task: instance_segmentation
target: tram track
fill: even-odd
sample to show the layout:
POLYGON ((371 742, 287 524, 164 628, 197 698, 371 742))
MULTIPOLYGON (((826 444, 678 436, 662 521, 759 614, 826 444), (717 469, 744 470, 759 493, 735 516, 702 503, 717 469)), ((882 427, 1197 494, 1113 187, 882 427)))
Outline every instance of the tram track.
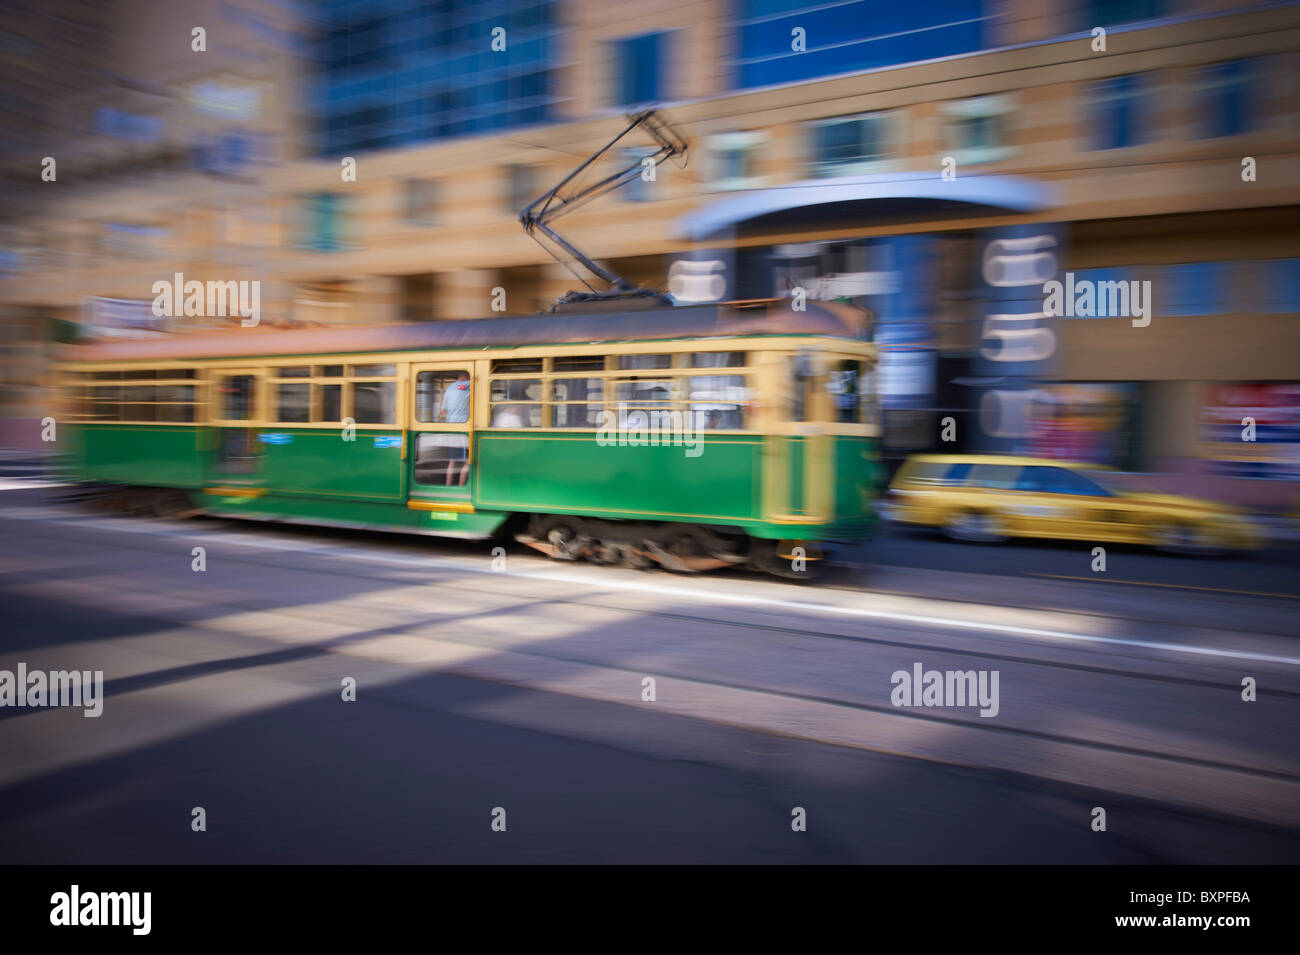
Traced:
MULTIPOLYGON (((890 744, 889 739, 906 740, 920 727, 955 735, 949 748, 976 754, 990 747, 1017 750, 1036 747, 1071 753, 1078 763, 1123 762, 1139 776, 1211 773, 1218 793, 1256 784, 1289 788, 1300 782, 1300 775, 1278 765, 1252 765, 1210 752, 1189 752, 1046 729, 888 706, 793 685, 785 678, 736 680, 663 662, 630 666, 595 654, 566 652, 555 645, 512 643, 510 632, 497 627, 492 638, 468 631, 471 620, 565 607, 565 617, 603 615, 611 625, 632 618, 673 623, 719 633, 756 634, 854 650, 902 650, 914 655, 990 662, 1012 668, 1064 671, 1105 679, 1126 678, 1173 690, 1236 691, 1234 682, 1175 673, 1160 673, 928 641, 840 632, 779 622, 729 619, 725 616, 617 603, 612 578, 591 576, 592 593, 539 593, 534 586, 558 579, 547 572, 514 578, 530 585, 503 593, 501 577, 444 558, 412 558, 335 545, 304 548, 290 536, 255 535, 256 545, 282 555, 268 560, 239 546, 241 535, 188 534, 181 524, 96 519, 64 521, 64 526, 119 531, 125 529, 214 545, 231 544, 220 559, 262 572, 289 567, 293 572, 337 577, 336 558, 349 560, 348 576, 391 585, 415 587, 409 601, 427 600, 418 591, 430 582, 411 579, 410 572, 437 566, 463 574, 437 582, 444 599, 452 589, 464 595, 456 603, 481 607, 471 614, 448 613, 399 621, 355 637, 317 641, 319 651, 385 656, 392 647, 373 645, 388 638, 406 641, 400 659, 417 665, 420 644, 470 658, 434 665, 434 669, 506 683, 629 703, 628 687, 649 671, 663 684, 687 688, 683 714, 782 736, 788 735, 982 769, 999 768, 1034 774, 1032 765, 994 766, 979 758, 940 758, 934 753, 890 744), (875 739, 848 739, 820 730, 818 720, 804 721, 804 730, 766 717, 775 711, 812 709, 840 720, 870 720, 892 728, 875 739), (719 694, 746 698, 745 717, 738 722, 722 713, 708 713, 708 699, 719 694), (388 572, 366 571, 370 556, 391 566, 388 572), (565 687, 565 679, 579 670, 586 685, 565 687), (331 561, 283 560, 285 552, 331 561), (504 597, 516 598, 507 606, 494 605, 504 597), (530 679, 529 666, 542 668, 530 679)), ((323 621, 292 606, 268 609, 265 601, 219 600, 208 607, 221 615, 209 621, 178 613, 173 619, 177 628, 275 640, 312 648, 311 631, 323 621), (221 625, 231 617, 263 617, 255 631, 221 625), (285 640, 286 632, 309 635, 285 640)), ((128 534, 119 534, 113 549, 157 556, 157 547, 127 544, 128 534)), ((1298 693, 1278 687, 1269 694, 1293 706, 1298 693)), ((109 604, 147 595, 127 592, 105 596, 109 604)), ((413 608, 385 597, 389 609, 413 608)), ((748 642, 756 653, 764 651, 758 638, 748 642)), ((816 613, 819 605, 804 604, 800 611, 816 613)), ((353 610, 364 611, 370 603, 363 599, 353 610)))
MULTIPOLYGON (((664 620, 743 629, 857 644, 940 653, 948 655, 1001 662, 1019 663, 1090 674, 1123 677, 1170 685, 1218 689, 1236 689, 1235 683, 1183 676, 1157 674, 1140 670, 1111 667, 997 652, 976 647, 961 647, 878 637, 793 626, 750 622, 740 623, 726 617, 659 609, 639 607, 627 611, 664 620)), ((305 548, 297 547, 275 535, 267 535, 264 544, 277 543, 269 548, 280 552, 291 551, 304 556, 351 560, 362 559, 408 566, 451 569, 471 574, 490 574, 482 568, 448 561, 447 555, 424 557, 381 554, 333 544, 305 548)), ((141 526, 138 519, 92 517, 59 522, 73 526, 116 519, 125 523, 101 528, 155 536, 178 536, 211 543, 228 543, 234 546, 251 543, 226 536, 219 538, 206 538, 182 532, 183 524, 167 523, 164 530, 141 526)), ((1170 625, 1168 621, 1135 617, 1117 617, 1077 611, 999 603, 995 605, 943 598, 937 602, 948 605, 1035 611, 1047 614, 1135 624, 1170 625)), ((530 570, 541 571, 529 576, 536 581, 563 580, 561 574, 570 566, 551 574, 554 564, 544 559, 535 559, 530 570)), ((606 610, 610 608, 594 599, 581 599, 549 595, 546 602, 606 610)), ((843 608, 809 601, 796 604, 797 611, 836 615, 843 608)), ((599 598, 606 601, 620 590, 619 581, 598 579, 594 577, 582 583, 607 589, 599 598)), ((933 624, 935 618, 913 623, 903 617, 882 622, 904 629, 933 624)), ((361 573, 353 566, 348 575, 371 580, 391 582, 391 578, 383 573, 361 573)), ((470 588, 463 579, 453 585, 470 589, 481 595, 495 595, 499 590, 494 587, 470 588)), ((1200 627, 1200 631, 1231 636, 1240 632, 1216 627, 1200 627)), ((257 560, 247 555, 236 559, 251 564, 279 566, 279 562, 257 560)), ((1289 698, 1300 699, 1300 690, 1276 689, 1271 691, 1289 698)), ((879 592, 890 596, 899 596, 922 600, 931 599, 916 593, 879 592)), ((660 573, 652 575, 658 580, 695 581, 694 577, 675 577, 660 573)), ((1171 644, 1153 646, 1176 653, 1186 648, 1171 644)), ((839 593, 874 594, 878 592, 835 588, 839 593)), ((330 574, 330 570, 300 567, 301 571, 330 574)), ((1285 658, 1287 665, 1300 666, 1300 659, 1285 658)), ((603 576, 614 572, 601 567, 597 572, 603 576)), ((987 631, 998 631, 997 624, 988 624, 987 631)), ((150 553, 150 548, 140 547, 133 550, 150 553)), ((1263 636, 1290 636, 1279 634, 1263 634, 1263 636)), ((518 580, 521 575, 505 574, 518 580)), ((280 532, 294 528, 276 528, 280 532)), ((124 547, 119 540, 115 547, 124 547)))

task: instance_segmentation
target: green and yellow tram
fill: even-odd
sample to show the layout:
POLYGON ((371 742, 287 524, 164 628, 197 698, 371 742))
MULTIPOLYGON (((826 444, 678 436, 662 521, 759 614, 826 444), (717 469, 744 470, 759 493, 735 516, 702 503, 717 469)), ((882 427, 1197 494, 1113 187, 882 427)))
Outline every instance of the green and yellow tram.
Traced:
POLYGON ((553 557, 694 571, 739 564, 787 575, 820 557, 824 541, 861 539, 871 531, 878 480, 878 419, 871 385, 876 357, 861 312, 848 306, 810 303, 804 312, 780 303, 736 304, 355 328, 292 330, 252 329, 67 347, 58 366, 63 401, 59 437, 70 444, 74 479, 96 485, 114 505, 145 514, 194 509, 223 516, 387 529, 477 539, 510 533, 553 557))

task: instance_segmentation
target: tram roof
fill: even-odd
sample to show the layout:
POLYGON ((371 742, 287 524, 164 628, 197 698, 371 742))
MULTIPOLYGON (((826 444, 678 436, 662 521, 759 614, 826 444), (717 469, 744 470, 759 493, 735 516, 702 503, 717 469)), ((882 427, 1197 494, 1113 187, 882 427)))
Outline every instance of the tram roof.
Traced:
POLYGON ((778 307, 739 307, 727 304, 568 314, 547 314, 529 317, 418 322, 396 325, 290 329, 258 327, 172 335, 163 338, 71 345, 61 348, 58 359, 70 362, 164 361, 477 348, 491 348, 774 335, 820 336, 862 340, 866 324, 861 310, 835 303, 809 302, 805 311, 795 311, 783 304, 778 307))

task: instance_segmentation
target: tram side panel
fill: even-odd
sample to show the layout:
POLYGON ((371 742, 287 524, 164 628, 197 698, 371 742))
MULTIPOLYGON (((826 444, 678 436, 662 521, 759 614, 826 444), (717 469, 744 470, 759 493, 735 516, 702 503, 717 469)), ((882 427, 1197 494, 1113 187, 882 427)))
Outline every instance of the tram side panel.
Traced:
POLYGON ((758 520, 761 435, 735 435, 701 436, 697 445, 632 443, 633 438, 598 440, 598 433, 542 434, 479 432, 476 507, 531 513, 581 515, 608 519, 670 521, 706 524, 735 524, 758 520))

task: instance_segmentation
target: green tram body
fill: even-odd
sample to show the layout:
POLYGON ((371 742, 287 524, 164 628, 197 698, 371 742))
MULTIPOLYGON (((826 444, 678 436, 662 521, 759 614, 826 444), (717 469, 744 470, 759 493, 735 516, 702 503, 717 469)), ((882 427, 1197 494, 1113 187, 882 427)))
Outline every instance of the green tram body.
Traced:
MULTIPOLYGON (((58 366, 65 400, 60 430, 76 481, 183 492, 191 505, 211 514, 485 538, 555 515, 635 526, 692 525, 750 540, 775 541, 777 553, 798 544, 862 539, 872 530, 880 470, 875 403, 867 387, 876 358, 855 308, 811 303, 806 311, 708 306, 634 312, 444 322, 353 329, 249 330, 67 347, 58 366), (698 455, 680 443, 641 444, 595 428, 555 428, 561 376, 600 378, 602 407, 616 413, 615 388, 639 387, 662 374, 679 400, 684 377, 738 373, 745 377, 744 426, 698 431, 698 455), (438 416, 419 390, 462 368, 470 373, 470 419, 462 424, 417 419, 438 416), (492 427, 499 391, 509 395, 512 380, 535 408, 545 427, 492 427), (440 440, 468 445, 468 479, 419 463, 414 448, 435 448, 440 440), (358 388, 395 395, 388 413, 357 415, 352 440, 345 440, 344 419, 360 409, 358 388), (311 387, 307 421, 283 421, 278 396, 291 384, 311 387), (845 367, 860 369, 850 409, 826 387, 845 367), (672 369, 619 368, 624 356, 672 355, 672 369), (687 366, 709 351, 743 355, 743 367, 687 366), (604 371, 556 371, 564 361, 603 365, 604 371), (248 388, 246 407, 231 409, 229 392, 248 388), (276 377, 305 366, 311 381, 276 377), (384 381, 364 382, 365 375, 392 371, 384 381), (523 362, 545 363, 537 377, 523 362)), ((693 392, 678 405, 698 408, 693 392)))

